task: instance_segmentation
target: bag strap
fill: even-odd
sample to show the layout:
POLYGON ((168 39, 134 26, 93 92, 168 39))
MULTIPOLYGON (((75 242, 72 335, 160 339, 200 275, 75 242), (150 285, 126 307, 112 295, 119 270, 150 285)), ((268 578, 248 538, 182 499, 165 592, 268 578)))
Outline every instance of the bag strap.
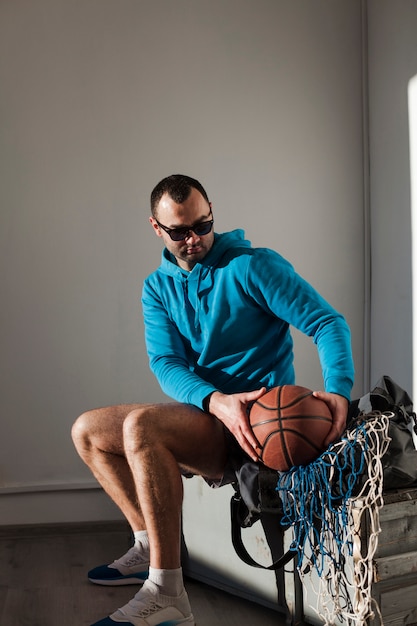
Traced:
POLYGON ((231 526, 232 544, 237 554, 241 559, 242 561, 251 566, 268 570, 274 570, 282 568, 296 556, 297 552, 298 551, 290 549, 270 565, 266 566, 260 564, 250 556, 243 543, 241 531, 241 527, 238 514, 240 501, 240 495, 237 493, 231 497, 231 526))

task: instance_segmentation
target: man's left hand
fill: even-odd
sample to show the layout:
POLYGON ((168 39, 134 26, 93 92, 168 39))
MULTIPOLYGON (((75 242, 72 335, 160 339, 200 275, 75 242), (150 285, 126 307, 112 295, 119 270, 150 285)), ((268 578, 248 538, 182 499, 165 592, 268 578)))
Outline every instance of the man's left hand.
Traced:
POLYGON ((344 397, 338 394, 319 391, 314 391, 313 396, 325 402, 328 406, 332 415, 333 421, 332 427, 325 440, 323 445, 327 446, 340 438, 346 427, 346 423, 348 407, 348 400, 344 397))

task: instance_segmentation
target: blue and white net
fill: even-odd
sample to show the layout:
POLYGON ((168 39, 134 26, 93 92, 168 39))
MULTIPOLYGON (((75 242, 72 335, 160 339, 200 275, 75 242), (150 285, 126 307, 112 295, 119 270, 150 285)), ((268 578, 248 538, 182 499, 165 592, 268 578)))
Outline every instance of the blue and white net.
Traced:
POLYGON ((350 626, 364 626, 376 613, 380 615, 379 608, 370 594, 373 576, 373 560, 378 543, 379 526, 379 510, 383 503, 383 469, 381 460, 387 449, 390 439, 388 435, 390 413, 372 412, 358 417, 339 442, 334 443, 314 462, 304 467, 297 467, 280 475, 277 486, 283 505, 284 514, 282 524, 293 528, 292 548, 298 552, 298 571, 306 589, 307 576, 315 582, 310 586, 317 598, 317 604, 313 609, 323 621, 324 626, 343 624, 350 626), (366 545, 361 540, 361 530, 366 526, 368 530, 366 545))

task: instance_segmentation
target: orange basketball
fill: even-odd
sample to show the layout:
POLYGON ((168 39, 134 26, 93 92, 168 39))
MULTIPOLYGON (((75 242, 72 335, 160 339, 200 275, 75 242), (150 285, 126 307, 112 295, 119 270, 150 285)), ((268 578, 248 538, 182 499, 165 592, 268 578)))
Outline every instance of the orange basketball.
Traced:
POLYGON ((252 405, 249 416, 251 426, 261 448, 260 460, 267 466, 273 469, 281 471, 287 471, 294 466, 306 465, 315 460, 325 450, 324 441, 332 426, 332 415, 326 403, 312 395, 312 391, 304 387, 293 385, 286 385, 273 388, 252 405))

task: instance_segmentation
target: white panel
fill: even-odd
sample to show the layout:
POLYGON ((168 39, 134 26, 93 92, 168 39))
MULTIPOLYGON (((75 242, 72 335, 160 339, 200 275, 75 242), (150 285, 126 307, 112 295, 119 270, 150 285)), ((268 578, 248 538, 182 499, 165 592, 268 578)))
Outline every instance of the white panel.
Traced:
MULTIPOLYGON (((229 487, 213 490, 199 477, 185 481, 185 495, 183 513, 184 536, 189 558, 186 567, 187 573, 203 581, 254 600, 260 600, 270 606, 276 606, 278 594, 274 572, 260 569, 255 569, 241 561, 232 548, 229 509, 233 488, 229 487)), ((250 555, 260 563, 268 565, 272 562, 267 542, 260 523, 253 527, 243 531, 244 542, 250 555)))

